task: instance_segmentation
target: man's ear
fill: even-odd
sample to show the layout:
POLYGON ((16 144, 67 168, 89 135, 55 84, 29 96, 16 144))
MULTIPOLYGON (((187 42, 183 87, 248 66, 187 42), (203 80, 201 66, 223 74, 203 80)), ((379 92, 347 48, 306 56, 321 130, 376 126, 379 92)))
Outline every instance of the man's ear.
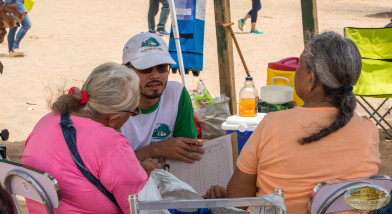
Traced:
POLYGON ((116 128, 118 126, 119 120, 119 119, 121 115, 120 113, 114 113, 116 114, 111 114, 108 118, 108 126, 112 128, 116 128))

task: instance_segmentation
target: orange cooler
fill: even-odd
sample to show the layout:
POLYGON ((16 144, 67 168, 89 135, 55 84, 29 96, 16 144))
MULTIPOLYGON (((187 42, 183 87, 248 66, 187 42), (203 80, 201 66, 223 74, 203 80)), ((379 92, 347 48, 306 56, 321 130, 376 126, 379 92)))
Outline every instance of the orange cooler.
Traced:
MULTIPOLYGON (((290 82, 290 87, 294 88, 293 93, 293 101, 295 101, 297 106, 301 106, 304 104, 302 100, 298 97, 295 91, 294 82, 294 78, 295 72, 298 66, 299 57, 289 57, 281 60, 277 62, 274 62, 268 63, 267 74, 267 85, 272 85, 272 78, 278 76, 287 78, 290 82)), ((287 86, 287 82, 285 80, 279 79, 275 79, 274 81, 274 85, 282 85, 287 86)))

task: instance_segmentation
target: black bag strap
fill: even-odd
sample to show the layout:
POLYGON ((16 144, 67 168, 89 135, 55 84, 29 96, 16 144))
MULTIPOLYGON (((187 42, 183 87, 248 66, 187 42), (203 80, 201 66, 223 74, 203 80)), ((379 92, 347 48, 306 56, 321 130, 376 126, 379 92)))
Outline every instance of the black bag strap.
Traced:
POLYGON ((71 121, 69 113, 66 113, 61 115, 61 119, 60 124, 62 131, 64 137, 68 147, 69 148, 73 159, 79 169, 88 180, 94 185, 105 195, 118 207, 120 208, 115 198, 101 183, 88 169, 86 169, 84 164, 77 150, 76 143, 76 130, 71 121))

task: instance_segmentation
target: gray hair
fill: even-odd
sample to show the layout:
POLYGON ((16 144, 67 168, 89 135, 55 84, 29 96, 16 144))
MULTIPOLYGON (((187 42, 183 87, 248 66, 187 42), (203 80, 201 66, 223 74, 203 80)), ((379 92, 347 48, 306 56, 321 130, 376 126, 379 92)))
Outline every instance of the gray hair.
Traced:
POLYGON ((353 41, 344 38, 340 35, 334 32, 326 32, 314 37, 305 47, 304 56, 307 72, 313 71, 316 77, 317 82, 322 84, 324 94, 326 99, 330 100, 332 105, 336 107, 339 111, 335 116, 334 121, 328 126, 320 128, 318 132, 299 140, 300 144, 304 144, 313 142, 327 136, 332 133, 337 131, 348 123, 353 116, 354 110, 356 106, 356 100, 354 95, 352 92, 352 86, 355 85, 360 75, 362 66, 361 56, 357 47, 353 41))
POLYGON ((357 47, 353 41, 344 38, 340 35, 334 32, 325 32, 313 38, 306 46, 304 56, 306 65, 308 71, 312 70, 322 84, 330 88, 340 88, 354 85, 357 81, 360 75, 362 65, 361 56, 357 47))
POLYGON ((96 117, 105 114, 109 114, 119 112, 126 110, 133 110, 138 106, 140 97, 139 86, 139 78, 134 71, 122 65, 115 63, 104 63, 95 68, 91 73, 83 85, 81 89, 75 88, 73 96, 69 94, 65 94, 59 97, 56 102, 52 106, 52 110, 56 113, 77 112, 81 110, 87 112, 96 117), (81 96, 81 90, 87 93, 88 99, 87 104, 80 104, 81 96))

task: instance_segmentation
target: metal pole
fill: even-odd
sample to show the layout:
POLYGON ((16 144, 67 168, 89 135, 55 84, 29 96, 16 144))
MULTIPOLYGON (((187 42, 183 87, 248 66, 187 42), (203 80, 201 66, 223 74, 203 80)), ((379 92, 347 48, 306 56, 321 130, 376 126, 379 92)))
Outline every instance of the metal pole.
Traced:
POLYGON ((130 194, 128 198, 130 205, 130 214, 136 214, 140 213, 138 211, 138 203, 137 205, 138 199, 138 194, 130 194))
MULTIPOLYGON (((277 195, 278 195, 282 197, 284 197, 284 190, 282 189, 274 189, 274 193, 277 195)), ((276 208, 275 213, 276 214, 283 214, 283 212, 280 208, 276 208)))
POLYGON ((176 13, 174 0, 169 0, 169 4, 170 8, 172 23, 173 33, 173 37, 175 41, 177 52, 179 67, 183 85, 186 87, 185 74, 183 61, 181 47, 179 38, 179 33, 178 29, 177 18, 176 13))

